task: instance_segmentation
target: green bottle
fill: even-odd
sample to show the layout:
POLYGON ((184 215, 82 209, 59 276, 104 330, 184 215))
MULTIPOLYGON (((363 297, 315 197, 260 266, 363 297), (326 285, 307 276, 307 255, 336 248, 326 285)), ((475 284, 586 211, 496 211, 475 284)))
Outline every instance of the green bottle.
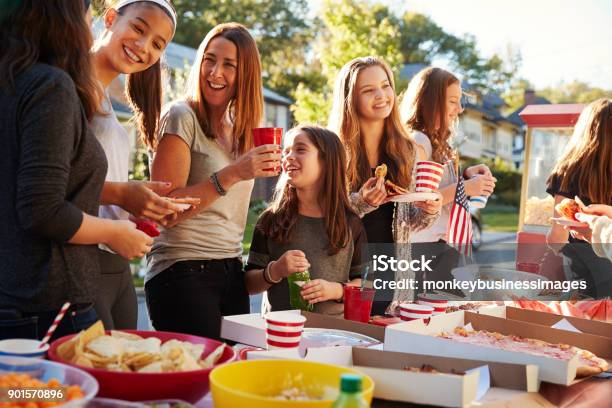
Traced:
POLYGON ((333 404, 332 408, 368 408, 369 404, 364 400, 362 392, 362 377, 355 374, 343 374, 341 377, 340 394, 333 404))
POLYGON ((288 284, 289 288, 289 298, 291 307, 295 309, 299 309, 307 311, 313 311, 313 306, 307 300, 303 299, 300 293, 304 284, 310 281, 310 275, 308 270, 294 273, 287 277, 288 284))

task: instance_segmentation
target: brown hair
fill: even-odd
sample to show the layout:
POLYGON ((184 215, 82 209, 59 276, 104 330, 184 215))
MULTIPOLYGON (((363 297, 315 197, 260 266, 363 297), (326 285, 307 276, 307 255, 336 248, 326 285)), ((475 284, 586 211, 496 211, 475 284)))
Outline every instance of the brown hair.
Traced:
POLYGON ((218 37, 222 37, 234 43, 238 51, 238 56, 236 82, 236 94, 228 107, 233 124, 233 130, 235 139, 232 151, 241 155, 253 147, 252 130, 260 125, 262 119, 264 106, 260 56, 255 40, 243 25, 236 23, 226 23, 215 26, 204 38, 197 51, 195 62, 190 71, 186 93, 186 100, 195 112, 202 130, 208 137, 213 138, 209 121, 203 89, 201 85, 201 68, 206 50, 211 41, 218 37))
POLYGON ((14 87, 15 78, 37 63, 45 63, 64 70, 72 79, 88 120, 97 112, 102 95, 102 91, 94 78, 89 51, 92 45, 92 36, 85 19, 85 10, 83 1, 67 0, 43 1, 23 0, 10 16, 0 24, 0 86, 14 87))
MULTIPOLYGON (((328 254, 333 255, 346 246, 350 239, 349 216, 355 216, 351 208, 348 196, 345 171, 346 165, 346 158, 344 149, 337 135, 330 130, 314 125, 300 125, 290 130, 285 137, 293 134, 304 133, 316 147, 318 151, 318 156, 323 165, 323 184, 318 197, 319 203, 324 212, 325 225, 329 241, 328 254)), ((288 183, 286 174, 282 174, 277 184, 273 201, 269 208, 261 215, 260 228, 263 233, 276 242, 286 242, 290 240, 295 230, 298 218, 298 200, 295 188, 288 183)))
POLYGON ((580 195, 584 195, 593 203, 612 205, 612 99, 601 98, 587 105, 582 112, 575 126, 573 134, 563 154, 556 164, 548 180, 549 185, 553 178, 561 178, 561 190, 569 192, 573 180, 577 181, 580 191, 580 195))
MULTIPOLYGON (((162 88, 162 71, 160 59, 146 70, 129 74, 126 75, 125 90, 126 96, 130 106, 134 113, 134 120, 138 127, 142 143, 151 149, 154 149, 156 145, 156 136, 162 104, 163 91, 162 88)), ((152 7, 156 7, 161 10, 173 21, 172 17, 165 8, 151 1, 142 1, 129 4, 118 9, 117 13, 121 15, 123 11, 135 5, 152 7)), ((172 7, 171 1, 166 2, 172 7)), ((118 4, 118 0, 113 3, 118 4)), ((112 4, 109 8, 113 8, 112 4)))
MULTIPOLYGON (((330 128, 338 133, 344 144, 348 154, 347 177, 351 192, 358 190, 372 175, 365 151, 365 145, 361 134, 357 110, 357 97, 356 86, 358 75, 363 69, 374 66, 380 66, 385 72, 391 86, 395 90, 394 78, 390 68, 385 62, 378 58, 369 56, 354 59, 343 66, 339 73, 335 84, 332 109, 329 122, 330 128)), ((416 147, 414 143, 408 136, 400 120, 397 104, 397 99, 394 94, 393 107, 389 116, 385 120, 383 141, 384 148, 382 152, 387 160, 388 173, 390 177, 396 184, 407 187, 411 184, 416 147)))
POLYGON ((430 67, 422 70, 411 80, 400 104, 400 112, 402 120, 410 130, 419 131, 427 135, 432 145, 432 159, 439 163, 444 163, 449 160, 456 160, 458 154, 450 147, 449 140, 452 134, 451 127, 455 124, 446 124, 446 96, 447 88, 453 84, 460 84, 459 79, 451 73, 440 68, 430 67))

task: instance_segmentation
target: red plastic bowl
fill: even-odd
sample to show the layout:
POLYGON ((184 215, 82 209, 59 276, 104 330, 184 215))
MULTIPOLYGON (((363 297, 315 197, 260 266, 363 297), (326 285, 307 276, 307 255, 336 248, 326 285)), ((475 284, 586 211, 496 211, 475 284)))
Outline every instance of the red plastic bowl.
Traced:
MULTIPOLYGON (((57 339, 52 343, 48 352, 48 359, 76 367, 89 373, 97 379, 100 387, 98 396, 133 401, 172 399, 180 399, 191 403, 195 403, 202 399, 210 390, 209 375, 214 367, 234 360, 236 355, 233 349, 226 345, 224 352, 216 365, 207 369, 170 373, 136 373, 118 372, 101 369, 93 369, 69 363, 60 359, 57 354, 57 347, 72 338, 74 334, 57 339)), ((157 331, 148 331, 126 330, 124 332, 136 334, 144 338, 157 337, 164 343, 169 340, 174 339, 190 342, 196 344, 204 344, 205 348, 201 358, 204 358, 223 343, 218 341, 202 337, 185 334, 157 331)))

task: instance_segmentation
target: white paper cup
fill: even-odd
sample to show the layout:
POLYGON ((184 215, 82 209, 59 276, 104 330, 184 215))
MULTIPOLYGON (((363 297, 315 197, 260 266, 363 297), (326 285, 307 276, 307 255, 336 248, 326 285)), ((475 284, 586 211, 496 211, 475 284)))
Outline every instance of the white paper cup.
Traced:
POLYGON ((483 209, 486 205, 488 200, 488 196, 473 196, 475 197, 470 197, 470 206, 474 208, 483 209))
POLYGON ((285 312, 272 312, 265 315, 266 323, 266 332, 267 346, 268 350, 277 349, 295 349, 299 348, 300 341, 304 325, 306 318, 300 314, 285 312))
POLYGON ((416 183, 415 192, 432 192, 438 189, 444 170, 444 165, 430 161, 418 161, 416 169, 416 183))
POLYGON ((410 321, 420 319, 425 319, 430 318, 434 310, 433 307, 426 305, 410 303, 401 303, 400 306, 400 318, 405 321, 410 321))
POLYGON ((434 307, 433 315, 441 314, 446 312, 447 304, 448 306, 448 301, 443 299, 433 299, 426 296, 418 296, 418 304, 434 307))
POLYGON ((41 348, 39 348, 41 341, 32 339, 8 339, 0 341, 0 355, 23 357, 40 358, 44 358, 49 348, 49 344, 47 343, 41 348))

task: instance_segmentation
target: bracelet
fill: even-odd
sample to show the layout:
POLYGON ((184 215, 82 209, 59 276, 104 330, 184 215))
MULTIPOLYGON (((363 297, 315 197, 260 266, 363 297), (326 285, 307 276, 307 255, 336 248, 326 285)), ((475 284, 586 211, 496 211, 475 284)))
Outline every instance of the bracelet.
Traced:
POLYGON ((338 282, 342 287, 342 293, 340 298, 335 300, 336 303, 343 303, 344 301, 344 289, 347 285, 347 283, 345 282, 338 282))
POLYGON ((272 279, 269 273, 269 269, 272 264, 276 262, 274 261, 272 261, 268 263, 264 269, 263 273, 263 277, 266 282, 271 285, 281 282, 282 278, 279 279, 275 281, 272 279))
POLYGON ((218 173, 214 171, 210 177, 210 180, 214 186, 217 192, 220 196, 224 196, 228 193, 227 192, 221 185, 218 179, 218 173))

